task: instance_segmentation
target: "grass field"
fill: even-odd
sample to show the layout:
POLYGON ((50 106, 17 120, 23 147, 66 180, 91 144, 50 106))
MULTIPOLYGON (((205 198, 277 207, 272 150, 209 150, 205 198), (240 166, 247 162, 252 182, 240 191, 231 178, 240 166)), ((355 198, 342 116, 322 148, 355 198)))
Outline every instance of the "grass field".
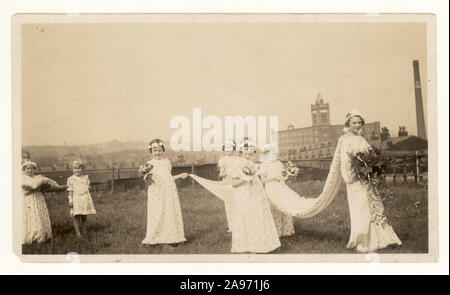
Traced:
MULTIPOLYGON (((229 254, 231 246, 231 234, 227 233, 226 220, 223 202, 199 186, 194 188, 186 187, 179 190, 184 223, 185 235, 188 241, 176 247, 165 245, 146 246, 141 244, 146 232, 146 210, 147 196, 143 190, 134 190, 122 193, 93 193, 93 199, 98 214, 88 217, 87 226, 88 232, 82 240, 76 240, 67 206, 67 197, 63 194, 46 197, 52 224, 53 239, 45 243, 28 245, 23 245, 23 254, 64 254, 75 252, 82 254, 229 254)), ((281 247, 272 253, 285 253, 293 254, 304 253, 355 253, 346 247, 350 233, 350 222, 345 190, 344 187, 331 205, 315 217, 308 219, 294 219, 295 236, 281 238, 281 247)), ((428 253, 428 207, 426 187, 410 184, 391 187, 394 196, 388 200, 387 213, 394 229, 404 244, 400 247, 394 247, 380 250, 379 253, 428 253)), ((317 195, 323 187, 323 181, 308 181, 291 184, 292 188, 303 195, 317 195)))

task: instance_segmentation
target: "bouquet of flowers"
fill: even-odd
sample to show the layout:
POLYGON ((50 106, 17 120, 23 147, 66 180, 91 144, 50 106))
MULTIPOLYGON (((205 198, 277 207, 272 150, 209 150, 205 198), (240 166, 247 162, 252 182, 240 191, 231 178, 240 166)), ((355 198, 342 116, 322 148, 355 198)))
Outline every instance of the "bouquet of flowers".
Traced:
POLYGON ((285 169, 285 173, 286 177, 291 177, 289 176, 296 177, 297 177, 299 173, 299 169, 295 164, 290 161, 287 164, 287 168, 285 169))
POLYGON ((386 196, 387 190, 385 182, 384 177, 385 170, 390 158, 383 155, 380 150, 372 146, 368 153, 357 153, 351 160, 351 168, 353 169, 355 176, 360 182, 364 184, 368 184, 371 189, 376 195, 382 198, 386 196))
POLYGON ((249 165, 244 166, 241 172, 241 179, 248 181, 251 181, 253 177, 256 173, 257 169, 257 166, 252 164, 247 164, 249 165))
POLYGON ((371 210, 373 223, 374 222, 383 226, 390 223, 386 215, 384 208, 380 207, 378 200, 387 207, 388 199, 387 197, 391 197, 391 194, 388 189, 385 182, 384 175, 387 164, 391 161, 390 157, 383 155, 380 150, 372 146, 367 153, 357 153, 353 158, 352 156, 351 166, 357 179, 363 184, 367 184, 374 195, 369 194, 369 202, 371 210))
POLYGON ((151 179, 152 169, 153 171, 153 165, 147 162, 139 167, 139 173, 142 177, 143 175, 143 180, 146 181, 147 179, 151 179))

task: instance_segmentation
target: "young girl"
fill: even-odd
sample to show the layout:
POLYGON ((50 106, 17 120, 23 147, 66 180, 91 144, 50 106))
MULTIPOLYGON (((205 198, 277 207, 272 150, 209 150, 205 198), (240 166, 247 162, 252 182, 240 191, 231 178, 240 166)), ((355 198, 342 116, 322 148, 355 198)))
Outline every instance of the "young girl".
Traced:
POLYGON ((254 151, 255 146, 250 144, 248 140, 240 148, 243 157, 240 157, 239 165, 235 165, 229 173, 233 183, 234 191, 232 208, 233 212, 232 217, 232 245, 231 252, 236 253, 248 252, 257 253, 268 253, 281 246, 277 231, 271 212, 270 203, 256 173, 245 175, 246 171, 255 171, 257 165, 250 160, 250 153, 254 151))
POLYGON ((146 235, 142 243, 145 244, 174 244, 186 241, 184 234, 183 223, 178 193, 175 180, 179 178, 186 178, 188 174, 184 173, 174 176, 171 173, 172 167, 170 161, 162 156, 165 151, 164 143, 159 139, 153 139, 149 145, 149 150, 152 155, 152 159, 148 163, 152 165, 151 176, 145 178, 148 186, 147 223, 147 230, 146 235))
MULTIPOLYGON (((259 171, 262 183, 264 184, 265 190, 269 197, 275 194, 290 194, 290 189, 285 182, 285 178, 282 174, 284 170, 283 164, 278 160, 275 152, 271 151, 270 146, 265 146, 264 153, 261 159, 262 162, 259 171)), ((279 210, 272 204, 271 210, 277 230, 278 234, 280 237, 293 235, 295 233, 293 223, 292 216, 279 210)))
POLYGON ((34 242, 43 242, 52 238, 51 224, 48 211, 42 190, 45 185, 55 189, 63 189, 63 187, 59 185, 54 181, 40 175, 34 175, 37 168, 37 164, 29 160, 22 163, 22 193, 23 227, 22 244, 30 244, 34 242))
POLYGON ((73 224, 75 232, 77 237, 81 237, 82 233, 85 234, 85 229, 86 225, 87 215, 96 214, 92 199, 89 190, 90 182, 88 176, 82 174, 85 164, 80 160, 74 161, 72 166, 74 175, 73 175, 67 179, 67 190, 69 194, 68 196, 69 200, 70 214, 73 220, 73 224))

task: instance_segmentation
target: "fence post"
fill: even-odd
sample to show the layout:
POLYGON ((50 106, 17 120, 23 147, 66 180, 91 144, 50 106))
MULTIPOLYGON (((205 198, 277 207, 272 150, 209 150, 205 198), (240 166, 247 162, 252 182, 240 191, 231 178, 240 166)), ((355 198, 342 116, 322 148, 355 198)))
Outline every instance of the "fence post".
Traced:
POLYGON ((393 179, 392 178, 393 182, 394 187, 397 183, 397 178, 396 171, 397 173, 397 169, 394 165, 394 167, 392 167, 393 179))
POLYGON ((114 166, 112 169, 111 187, 111 192, 115 191, 114 190, 114 166))
MULTIPOLYGON (((191 186, 193 191, 194 189, 194 184, 195 186, 194 179, 191 179, 191 186)), ((191 174, 194 174, 194 163, 192 163, 191 166, 191 174)))
POLYGON ((418 181, 418 178, 420 174, 419 161, 419 153, 416 149, 416 169, 415 182, 417 185, 418 181))

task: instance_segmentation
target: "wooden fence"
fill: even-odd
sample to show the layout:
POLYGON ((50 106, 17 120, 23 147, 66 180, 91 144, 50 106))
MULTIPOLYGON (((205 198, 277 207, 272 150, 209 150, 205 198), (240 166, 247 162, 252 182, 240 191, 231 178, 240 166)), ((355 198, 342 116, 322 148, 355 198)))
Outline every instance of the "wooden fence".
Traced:
MULTIPOLYGON (((146 185, 139 174, 137 168, 122 168, 118 169, 112 168, 113 169, 90 170, 83 171, 88 174, 91 184, 91 188, 93 192, 108 191, 124 191, 138 187, 145 188, 146 185)), ((172 167, 172 174, 175 175, 182 173, 191 173, 206 178, 214 180, 218 180, 217 163, 206 163, 204 164, 196 164, 176 165, 172 167)), ((41 172, 40 174, 55 180, 58 184, 63 185, 67 183, 67 178, 73 175, 73 171, 65 170, 67 171, 51 171, 41 172)), ((181 186, 196 185, 193 179, 188 178, 177 180, 177 184, 181 186)))
MULTIPOLYGON (((427 184, 427 174, 428 166, 426 153, 394 153, 389 154, 392 159, 387 168, 385 177, 387 182, 395 185, 413 182, 423 184, 427 184)), ((124 168, 115 169, 89 170, 84 171, 89 175, 91 183, 92 192, 111 191, 124 191, 138 187, 144 189, 146 185, 139 174, 137 168, 124 168)), ((218 180, 218 176, 217 163, 200 163, 196 164, 174 165, 171 174, 176 175, 182 173, 191 173, 207 179, 218 180)), ((325 180, 328 174, 328 170, 308 166, 299 166, 300 173, 295 181, 320 180, 325 180)), ((71 171, 49 171, 40 173, 54 180, 62 185, 67 183, 67 178, 74 173, 71 171)), ((177 180, 177 184, 182 187, 190 185, 193 186, 198 185, 192 178, 177 180)), ((301 163, 296 164, 301 165, 301 163)))
POLYGON ((414 151, 408 152, 400 151, 398 152, 392 151, 385 154, 391 158, 391 159, 386 172, 386 177, 387 181, 391 180, 392 184, 396 185, 400 183, 403 184, 413 182, 416 184, 427 184, 428 182, 427 176, 428 172, 428 156, 427 151, 414 151))

